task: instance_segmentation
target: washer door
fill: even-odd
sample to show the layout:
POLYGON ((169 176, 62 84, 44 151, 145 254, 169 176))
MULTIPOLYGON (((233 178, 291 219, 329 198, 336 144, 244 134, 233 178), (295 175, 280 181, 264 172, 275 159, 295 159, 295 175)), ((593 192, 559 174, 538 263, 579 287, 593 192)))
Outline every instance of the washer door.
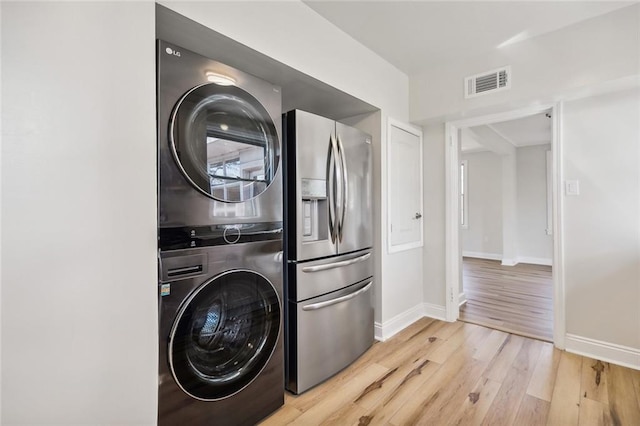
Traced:
POLYGON ((281 313, 278 295, 271 283, 264 277, 254 272, 239 270, 223 274, 203 284, 187 299, 178 313, 170 334, 168 351, 170 367, 177 383, 186 393, 199 400, 219 400, 235 394, 247 386, 260 374, 272 355, 279 335, 281 313))
POLYGON ((201 193, 216 200, 227 202, 242 202, 255 197, 266 190, 275 176, 278 167, 280 148, 276 128, 266 109, 252 96, 236 86, 222 86, 211 82, 193 88, 182 97, 175 107, 170 121, 169 138, 173 154, 178 166, 188 181, 201 193))

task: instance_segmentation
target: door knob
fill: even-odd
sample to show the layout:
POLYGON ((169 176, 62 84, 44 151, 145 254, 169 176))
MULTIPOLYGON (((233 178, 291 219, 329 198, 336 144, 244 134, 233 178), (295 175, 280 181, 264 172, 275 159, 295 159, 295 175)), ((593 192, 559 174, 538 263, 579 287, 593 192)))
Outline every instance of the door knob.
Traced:
POLYGON ((416 213, 415 215, 415 219, 420 219, 422 216, 422 214, 420 213, 416 213))

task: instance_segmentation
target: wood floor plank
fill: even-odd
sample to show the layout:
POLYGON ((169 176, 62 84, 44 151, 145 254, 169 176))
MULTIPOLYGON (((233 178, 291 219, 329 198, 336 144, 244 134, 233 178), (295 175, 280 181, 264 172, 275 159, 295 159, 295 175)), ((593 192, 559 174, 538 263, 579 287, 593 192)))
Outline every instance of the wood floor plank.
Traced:
POLYGON ((515 360, 522 348, 525 338, 511 334, 509 334, 495 355, 484 374, 484 376, 498 382, 502 382, 511 368, 515 360))
POLYGON ((524 342, 520 351, 514 360, 513 367, 528 372, 533 372, 540 358, 541 352, 544 345, 548 345, 548 343, 527 338, 524 338, 524 342))
POLYGON ((562 352, 554 348, 552 344, 548 343, 544 343, 527 390, 527 394, 540 399, 550 402, 552 397, 555 382, 557 375, 557 371, 562 352))
POLYGON ((327 394, 290 423, 294 425, 299 425, 320 424, 331 416, 331 414, 341 409, 345 405, 350 403, 362 390, 388 372, 388 369, 377 364, 371 364, 360 370, 357 376, 327 394))
POLYGON ((585 357, 584 357, 582 361, 581 394, 583 398, 586 398, 606 404, 609 404, 607 385, 607 380, 609 367, 608 363, 604 363, 600 361, 585 357))
POLYGON ((602 426, 614 424, 610 416, 610 410, 608 404, 586 398, 581 398, 579 413, 579 426, 602 426))
MULTIPOLYGON (((429 424, 433 425, 448 424, 459 412, 460 408, 465 402, 475 398, 474 391, 477 387, 482 374, 486 371, 487 363, 482 361, 475 362, 471 361, 466 364, 456 375, 450 382, 439 388, 436 395, 430 399, 429 404, 424 406, 425 410, 416 420, 416 424, 429 424)), ((474 329, 468 336, 467 341, 474 340, 479 333, 474 329)), ((473 352, 467 351, 466 353, 459 351, 457 352, 468 356, 473 356, 473 352)))
POLYGON ((493 330, 482 346, 476 353, 473 357, 478 360, 489 361, 494 357, 497 352, 502 346, 504 342, 507 338, 509 334, 497 330, 493 330))
POLYGON ((522 401, 526 393, 527 384, 531 373, 520 370, 512 367, 505 378, 500 389, 493 402, 482 424, 487 426, 496 425, 513 425, 522 401))
POLYGON ((570 426, 578 424, 579 412, 582 360, 580 356, 562 351, 549 411, 548 422, 549 425, 557 425, 570 426))
MULTIPOLYGON (((474 387, 486 367, 486 362, 470 359, 465 362, 451 375, 445 380, 437 382, 428 383, 419 390, 427 396, 420 405, 418 410, 411 411, 402 409, 392 417, 390 423, 398 426, 409 424, 426 424, 435 425, 446 424, 457 411, 474 387)), ((439 372, 443 371, 442 366, 439 372)))
POLYGON ((476 369, 478 364, 483 363, 473 359, 470 355, 460 351, 451 356, 416 392, 415 397, 408 400, 401 407, 391 418, 389 423, 399 426, 409 424, 416 421, 421 415, 425 411, 425 407, 432 406, 439 396, 439 391, 444 388, 456 378, 460 377, 461 370, 468 374, 476 369))
MULTIPOLYGON (((455 352, 466 342, 472 339, 481 338, 486 335, 485 331, 480 327, 470 324, 460 323, 463 325, 458 330, 447 339, 438 341, 441 343, 428 354, 428 358, 433 361, 441 364, 446 362, 451 356, 455 352)), ((470 347, 468 342, 466 347, 470 347)))
POLYGON ((609 405, 611 418, 614 424, 623 425, 640 425, 640 409, 636 395, 636 389, 634 389, 634 382, 633 375, 629 373, 629 369, 619 366, 613 364, 609 364, 607 380, 607 389, 609 397, 609 405))
POLYGON ((406 342, 418 339, 422 336, 431 336, 439 329, 446 326, 449 323, 432 319, 432 318, 423 317, 407 327, 382 344, 382 342, 375 342, 373 346, 352 364, 354 368, 372 362, 377 363, 390 354, 397 352, 399 348, 404 347, 406 342))
POLYGON ((340 409, 334 412, 324 421, 319 425, 326 426, 339 426, 357 424, 359 423, 359 419, 364 415, 366 410, 360 406, 354 403, 350 403, 345 405, 340 409))
POLYGON ((522 400, 517 415, 513 424, 516 425, 540 426, 546 425, 550 403, 546 401, 533 397, 529 395, 525 395, 522 400))
POLYGON ((640 406, 640 370, 636 370, 630 369, 631 375, 635 390, 638 404, 639 408, 640 406))
POLYGON ((434 332, 433 335, 434 336, 441 339, 446 340, 454 334, 457 330, 461 328, 464 324, 459 321, 456 321, 451 323, 445 323, 445 325, 434 332))
POLYGON ((290 405, 285 401, 285 405, 279 410, 274 413, 265 419, 261 422, 261 426, 280 426, 288 424, 292 422, 302 414, 302 412, 290 405))
POLYGON ((398 367, 398 365, 404 362, 409 358, 430 353, 447 342, 447 337, 453 335, 460 329, 464 327, 465 323, 455 322, 437 322, 441 325, 434 324, 421 330, 410 337, 404 342, 402 351, 397 350, 386 354, 377 356, 375 362, 385 366, 391 369, 398 367))
POLYGON ((403 367, 401 365, 390 370, 384 375, 363 389, 353 401, 353 403, 358 405, 361 409, 373 409, 385 395, 389 393, 402 381, 404 370, 399 368, 403 367))
POLYGON ((460 309, 460 320, 496 328, 508 332, 549 341, 553 340, 553 306, 552 301, 553 291, 551 267, 546 266, 519 264, 515 266, 503 266, 497 261, 464 257, 463 262, 463 286, 467 301, 460 309))
POLYGON ((291 400, 287 403, 303 412, 313 407, 318 403, 354 380, 356 380, 361 373, 362 370, 374 364, 378 367, 383 368, 385 372, 390 370, 373 362, 369 362, 364 364, 356 362, 344 370, 343 370, 323 383, 311 389, 300 395, 291 395, 291 400))
POLYGON ((501 382, 497 382, 487 378, 482 377, 466 398, 460 407, 457 414, 451 420, 450 424, 458 426, 474 426, 481 425, 502 384, 501 382))
POLYGON ((359 424, 366 425, 383 425, 387 424, 393 415, 401 409, 410 409, 406 406, 408 401, 417 401, 416 395, 419 395, 419 390, 439 369, 442 365, 426 359, 415 362, 410 370, 401 372, 403 379, 392 391, 385 395, 381 402, 359 419, 359 424))

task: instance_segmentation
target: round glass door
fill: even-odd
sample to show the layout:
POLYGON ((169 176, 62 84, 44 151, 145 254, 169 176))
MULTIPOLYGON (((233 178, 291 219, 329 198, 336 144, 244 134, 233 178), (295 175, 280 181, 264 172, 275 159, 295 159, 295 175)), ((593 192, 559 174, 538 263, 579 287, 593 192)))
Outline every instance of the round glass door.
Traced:
POLYGON ((281 314, 278 296, 272 285, 261 275, 247 271, 234 271, 222 275, 204 284, 185 302, 178 314, 171 332, 169 343, 169 361, 174 377, 181 388, 195 398, 202 400, 218 400, 237 393, 253 381, 266 365, 274 350, 278 338, 281 314))
POLYGON ((189 182, 204 195, 224 202, 242 202, 255 197, 266 190, 275 176, 278 167, 280 146, 276 129, 271 118, 265 109, 255 98, 236 86, 221 86, 211 82, 194 88, 185 94, 178 103, 172 115, 169 138, 174 156, 180 169, 189 182))

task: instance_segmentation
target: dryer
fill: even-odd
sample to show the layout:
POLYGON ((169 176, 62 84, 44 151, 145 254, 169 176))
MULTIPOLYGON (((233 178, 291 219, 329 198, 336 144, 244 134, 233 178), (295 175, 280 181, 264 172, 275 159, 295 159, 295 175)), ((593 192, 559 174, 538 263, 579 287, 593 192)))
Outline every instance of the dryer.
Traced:
POLYGON ((254 223, 273 224, 273 229, 282 227, 282 181, 280 168, 281 142, 281 97, 280 88, 251 75, 178 46, 158 40, 157 60, 159 223, 161 238, 165 232, 182 232, 186 238, 195 229, 201 227, 254 223))
POLYGON ((221 234, 214 246, 180 249, 160 252, 159 312, 159 380, 158 425, 254 425, 284 404, 284 388, 282 252, 281 236, 273 233, 269 240, 263 233, 258 242, 255 235, 240 235, 240 241, 229 245, 221 234))

